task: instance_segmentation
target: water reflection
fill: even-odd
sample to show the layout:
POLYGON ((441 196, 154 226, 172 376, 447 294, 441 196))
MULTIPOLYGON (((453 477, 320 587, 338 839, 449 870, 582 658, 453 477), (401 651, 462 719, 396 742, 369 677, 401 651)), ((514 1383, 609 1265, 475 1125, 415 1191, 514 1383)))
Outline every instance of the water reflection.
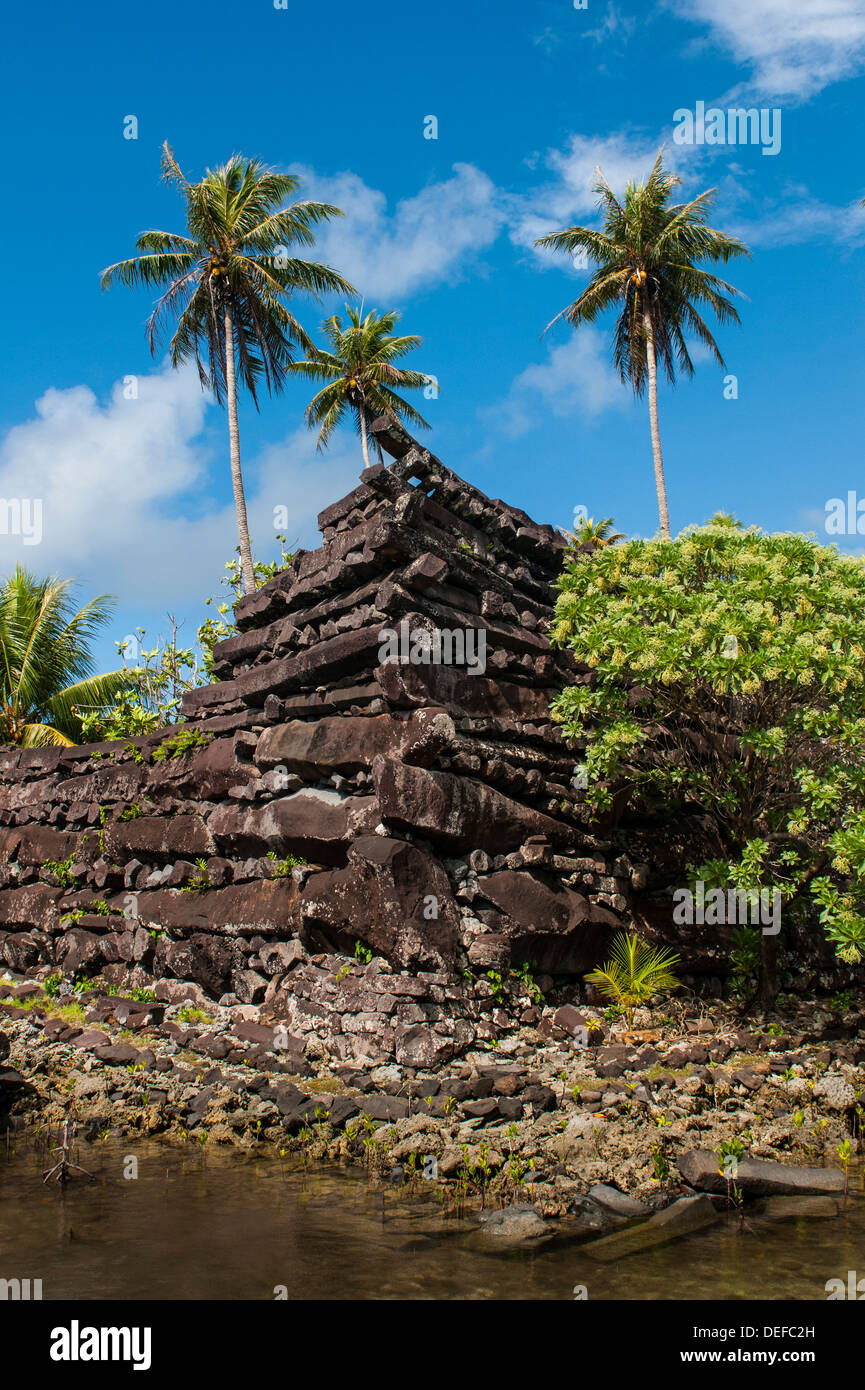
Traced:
POLYGON ((0 1157, 0 1277, 42 1278, 44 1299, 271 1299, 283 1287, 289 1299, 573 1299, 575 1285, 586 1285, 589 1299, 825 1299, 825 1282, 856 1270, 865 1275, 865 1198, 854 1190, 841 1218, 768 1222, 750 1213, 741 1231, 735 1218, 672 1244, 601 1267, 563 1230, 561 1238, 537 1251, 487 1252, 465 1245, 470 1225, 443 1217, 436 1199, 410 1201, 390 1187, 370 1185, 360 1169, 298 1169, 281 1161, 216 1150, 177 1150, 153 1143, 110 1141, 81 1148, 81 1161, 98 1176, 98 1182, 75 1181, 64 1190, 41 1184, 45 1158, 19 1140, 18 1149, 0 1157), (138 1160, 138 1178, 124 1178, 130 1153, 138 1160))

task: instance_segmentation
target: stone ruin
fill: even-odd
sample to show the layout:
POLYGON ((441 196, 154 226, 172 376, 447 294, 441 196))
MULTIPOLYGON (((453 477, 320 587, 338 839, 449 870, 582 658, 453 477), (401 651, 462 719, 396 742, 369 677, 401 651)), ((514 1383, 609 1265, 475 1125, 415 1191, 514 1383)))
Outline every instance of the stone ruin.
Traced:
POLYGON ((578 759, 549 717, 549 697, 575 674, 570 653, 551 651, 546 636, 565 541, 556 531, 465 483, 390 420, 374 424, 374 439, 395 461, 367 468, 355 490, 320 514, 321 547, 296 554, 288 568, 235 607, 237 634, 215 647, 215 682, 183 697, 182 723, 131 742, 0 752, 0 959, 16 971, 94 975, 121 985, 152 984, 168 1000, 190 985, 211 998, 260 1006, 299 1036, 312 1033, 338 1056, 401 1060, 452 1053, 503 1026, 501 998, 486 975, 528 964, 537 976, 575 978, 598 963, 627 910, 632 865, 589 831, 576 771, 578 759), (372 962, 364 972, 338 970, 359 943, 372 962), (466 638, 475 663, 448 661, 466 638), (404 645, 383 650, 389 634, 404 645))

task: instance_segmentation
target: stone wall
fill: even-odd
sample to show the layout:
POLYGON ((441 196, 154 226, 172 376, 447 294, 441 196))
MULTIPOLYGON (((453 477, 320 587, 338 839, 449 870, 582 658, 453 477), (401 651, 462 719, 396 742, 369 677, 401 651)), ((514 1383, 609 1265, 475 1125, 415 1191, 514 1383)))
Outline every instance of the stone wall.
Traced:
POLYGON ((466 972, 502 971, 529 961, 539 974, 577 977, 597 963, 626 912, 633 866, 588 831, 575 762, 549 717, 548 697, 575 673, 568 653, 553 653, 545 637, 564 542, 556 532, 462 481, 400 430, 378 421, 373 434, 396 461, 365 470, 355 491, 320 514, 321 548, 297 554, 288 568, 236 607, 237 635, 216 647, 216 682, 184 697, 183 724, 127 743, 0 753, 0 959, 17 971, 45 967, 122 982, 192 981, 209 996, 259 1004, 297 1027, 318 1013, 331 1034, 348 1001, 319 986, 310 956, 354 952, 358 942, 404 981, 361 999, 352 1027, 370 1033, 430 1024, 437 1009, 447 1014, 452 1035, 464 1004, 453 991, 466 972), (485 670, 474 673, 464 665, 381 659, 385 632, 483 634, 485 670), (411 977, 425 978, 423 1008, 412 1002, 411 977))

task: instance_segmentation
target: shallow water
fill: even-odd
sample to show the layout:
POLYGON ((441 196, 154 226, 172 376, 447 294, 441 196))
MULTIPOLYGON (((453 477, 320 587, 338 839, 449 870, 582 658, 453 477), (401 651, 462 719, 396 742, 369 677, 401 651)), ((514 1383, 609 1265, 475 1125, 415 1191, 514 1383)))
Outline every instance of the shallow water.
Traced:
POLYGON ((471 1223, 443 1217, 436 1201, 409 1201, 385 1185, 370 1185, 363 1170, 316 1167, 308 1170, 234 1152, 177 1150, 150 1142, 132 1146, 120 1140, 81 1146, 76 1158, 99 1179, 43 1186, 41 1173, 50 1163, 20 1138, 8 1157, 0 1148, 0 1278, 41 1278, 44 1299, 274 1299, 276 1286, 284 1286, 289 1299, 574 1299, 574 1285, 585 1285, 590 1299, 678 1300, 755 1299, 826 1300, 825 1282, 855 1269, 865 1276, 865 1201, 859 1184, 839 1218, 767 1222, 749 1215, 741 1232, 736 1218, 615 1265, 598 1265, 574 1239, 563 1238, 532 1252, 485 1253, 467 1245, 471 1223), (138 1178, 124 1178, 128 1154, 138 1159, 138 1178))

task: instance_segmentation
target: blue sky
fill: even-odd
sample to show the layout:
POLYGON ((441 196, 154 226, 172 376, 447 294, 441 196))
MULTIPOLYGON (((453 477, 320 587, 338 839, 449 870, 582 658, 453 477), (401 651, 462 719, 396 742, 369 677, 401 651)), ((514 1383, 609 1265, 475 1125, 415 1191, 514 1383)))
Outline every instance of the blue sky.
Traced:
MULTIPOLYGON (((166 138, 191 176, 239 151, 302 174, 301 195, 335 202, 347 215, 323 235, 314 254, 341 269, 373 307, 401 309, 403 328, 425 338, 413 364, 441 382, 439 399, 415 402, 434 426, 423 442, 475 485, 557 525, 569 525, 575 505, 616 519, 619 530, 648 536, 657 526, 647 408, 611 374, 608 322, 575 335, 561 323, 542 340, 543 326, 578 293, 586 274, 532 247, 540 233, 593 219, 592 171, 599 163, 614 188, 647 173, 660 144, 683 181, 683 197, 717 186, 713 223, 746 239, 753 256, 728 268, 742 293, 742 325, 717 334, 739 397, 725 400, 722 370, 698 358, 696 378, 661 392, 661 427, 674 531, 722 508, 772 530, 822 530, 828 498, 865 493, 861 372, 865 169, 861 152, 865 18, 860 0, 662 0, 658 3, 556 0, 442 0, 435 6, 329 4, 181 4, 136 6, 48 4, 8 15, 4 103, 7 215, 3 220, 5 347, 0 393, 0 497, 43 500, 42 541, 0 534, 3 562, 77 577, 83 594, 115 593, 119 609, 99 656, 112 665, 113 643, 141 625, 155 638, 173 611, 190 641, 235 544, 224 414, 202 396, 196 377, 150 357, 143 331, 150 296, 99 288, 98 270, 132 252, 136 233, 152 225, 181 231, 179 197, 159 181, 159 149, 166 138), (781 149, 774 156, 751 144, 675 144, 675 112, 705 107, 781 110, 781 149), (137 118, 138 139, 124 139, 125 117, 137 118), (423 138, 427 116, 437 117, 438 139, 423 138), (136 378, 138 399, 125 399, 123 382, 136 378)), ((273 507, 289 508, 288 542, 316 544, 315 512, 353 487, 363 462, 350 430, 319 455, 302 419, 308 392, 297 383, 256 411, 241 401, 241 444, 257 554, 273 558, 273 507)), ((298 302, 295 309, 311 331, 338 305, 298 302)))

